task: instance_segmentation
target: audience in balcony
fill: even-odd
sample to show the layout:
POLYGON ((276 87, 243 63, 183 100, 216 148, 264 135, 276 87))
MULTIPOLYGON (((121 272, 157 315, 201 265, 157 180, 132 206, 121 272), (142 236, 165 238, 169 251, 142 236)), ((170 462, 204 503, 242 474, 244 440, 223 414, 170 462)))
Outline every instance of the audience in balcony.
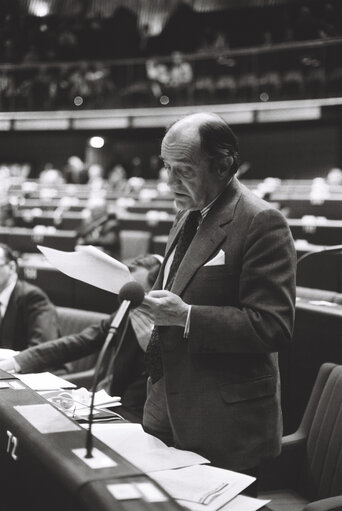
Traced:
POLYGON ((262 92, 263 100, 339 95, 341 90, 342 63, 339 55, 319 60, 316 65, 308 67, 297 59, 286 65, 287 53, 277 54, 283 69, 279 69, 278 61, 272 65, 263 66, 262 57, 258 57, 257 70, 248 65, 241 67, 239 59, 230 58, 224 53, 232 49, 254 46, 271 46, 275 43, 321 39, 342 35, 341 5, 337 0, 326 2, 320 0, 309 4, 303 2, 281 6, 257 7, 249 9, 232 8, 200 14, 187 5, 178 5, 164 24, 159 35, 155 35, 153 26, 145 23, 139 33, 137 15, 125 7, 115 9, 110 18, 100 18, 48 16, 41 18, 34 16, 18 17, 14 10, 8 9, 0 20, 0 61, 6 64, 0 71, 0 108, 5 111, 136 107, 219 102, 259 101, 262 92), (146 64, 137 60, 125 68, 114 64, 113 58, 146 57, 146 64), (210 57, 210 72, 204 71, 197 53, 208 53, 210 57), (6 66, 11 63, 21 63, 20 69, 6 66), (332 63, 329 69, 322 60, 332 63), (192 52, 190 59, 184 52, 192 52), (215 60, 217 53, 222 54, 215 60))

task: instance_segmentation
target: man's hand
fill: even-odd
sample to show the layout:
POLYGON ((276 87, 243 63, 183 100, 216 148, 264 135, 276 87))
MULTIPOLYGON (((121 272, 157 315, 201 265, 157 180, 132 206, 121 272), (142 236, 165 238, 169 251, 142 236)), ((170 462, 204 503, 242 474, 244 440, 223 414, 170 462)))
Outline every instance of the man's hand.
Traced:
POLYGON ((141 307, 152 317, 155 325, 164 326, 185 326, 188 312, 189 305, 184 302, 179 296, 169 291, 163 290, 156 290, 146 294, 143 303, 141 307))
POLYGON ((11 358, 12 358, 19 352, 11 349, 1 348, 0 349, 0 360, 5 360, 11 358))
POLYGON ((20 369, 18 365, 15 361, 14 358, 10 358, 10 359, 0 361, 0 369, 10 373, 16 372, 19 372, 20 371, 20 369), (18 367, 19 369, 19 371, 18 371, 18 367))
POLYGON ((143 350, 146 351, 149 341, 151 337, 153 326, 153 322, 148 314, 144 313, 139 307, 138 309, 134 309, 130 311, 130 318, 132 326, 137 338, 138 343, 143 350))

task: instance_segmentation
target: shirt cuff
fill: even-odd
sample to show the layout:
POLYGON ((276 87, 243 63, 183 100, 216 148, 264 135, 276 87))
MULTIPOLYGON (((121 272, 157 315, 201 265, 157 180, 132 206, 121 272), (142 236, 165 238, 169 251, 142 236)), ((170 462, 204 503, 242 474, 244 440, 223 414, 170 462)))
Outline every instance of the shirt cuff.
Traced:
POLYGON ((13 358, 13 363, 14 371, 15 373, 19 373, 21 372, 21 368, 17 361, 16 362, 15 358, 13 358))
POLYGON ((184 329, 184 338, 188 338, 190 329, 190 321, 191 305, 189 305, 187 316, 187 317, 184 329))

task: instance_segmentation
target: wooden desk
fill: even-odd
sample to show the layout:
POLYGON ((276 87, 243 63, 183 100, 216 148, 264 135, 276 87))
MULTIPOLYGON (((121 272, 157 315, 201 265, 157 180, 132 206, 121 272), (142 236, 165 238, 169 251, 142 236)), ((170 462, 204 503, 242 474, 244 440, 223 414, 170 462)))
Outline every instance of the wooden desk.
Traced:
POLYGON ((1 389, 0 412, 0 467, 1 505, 4 510, 18 511, 24 509, 28 511, 87 511, 111 511, 115 510, 126 511, 181 511, 181 506, 173 500, 145 474, 96 438, 94 438, 94 449, 100 450, 113 465, 106 468, 90 468, 81 457, 76 456, 73 449, 83 449, 85 444, 86 431, 38 394, 11 376, 1 370, 0 375, 1 383, 9 386, 1 389), (119 484, 127 484, 138 492, 137 498, 117 500, 111 492, 109 486, 119 484), (148 501, 139 487, 139 483, 147 483, 157 494, 155 501, 148 501), (22 415, 29 407, 34 408, 34 417, 29 420, 22 415), (37 417, 40 413, 40 420, 38 424, 37 417))
POLYGON ((50 232, 47 231, 40 233, 35 232, 31 229, 20 227, 0 227, 0 241, 9 245, 13 249, 23 253, 25 252, 29 253, 38 252, 37 245, 39 244, 60 250, 70 251, 74 250, 77 236, 76 231, 69 230, 50 232))
POLYGON ((294 239, 304 239, 313 244, 320 245, 329 245, 342 244, 342 220, 328 220, 325 222, 317 223, 311 226, 299 219, 289 218, 287 220, 291 230, 294 239))

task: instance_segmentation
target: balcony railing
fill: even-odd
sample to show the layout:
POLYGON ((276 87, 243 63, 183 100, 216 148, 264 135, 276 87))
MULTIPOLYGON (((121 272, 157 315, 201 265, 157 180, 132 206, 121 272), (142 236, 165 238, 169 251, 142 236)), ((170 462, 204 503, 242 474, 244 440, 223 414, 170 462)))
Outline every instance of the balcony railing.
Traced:
POLYGON ((176 54, 172 58, 134 59, 89 62, 29 63, 17 65, 0 65, 0 109, 4 112, 27 111, 88 110, 146 107, 152 108, 163 107, 260 102, 329 98, 342 96, 342 37, 323 40, 267 46, 184 55, 176 54))

